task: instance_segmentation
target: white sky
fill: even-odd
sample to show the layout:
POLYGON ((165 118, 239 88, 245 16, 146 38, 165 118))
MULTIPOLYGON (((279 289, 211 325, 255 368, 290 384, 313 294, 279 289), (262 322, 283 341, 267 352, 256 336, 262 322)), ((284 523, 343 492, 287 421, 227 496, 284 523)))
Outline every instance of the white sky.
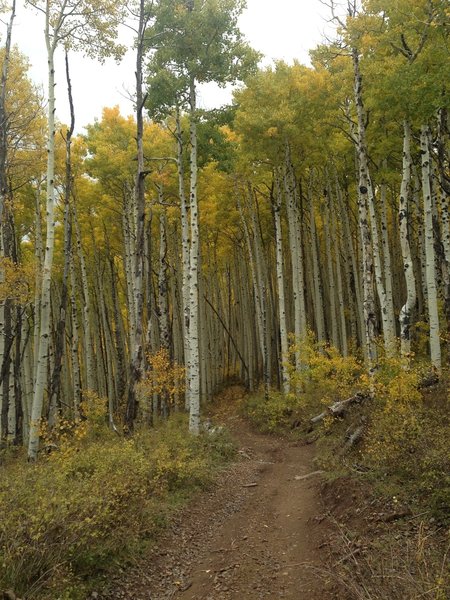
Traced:
MULTIPOLYGON (((308 51, 322 41, 326 26, 327 12, 319 0, 247 0, 248 7, 240 19, 240 27, 250 44, 265 55, 264 64, 269 64, 271 59, 282 59, 290 62, 295 58, 308 65, 308 51)), ((101 117, 102 108, 118 104, 123 115, 132 114, 133 108, 127 90, 132 93, 134 84, 134 54, 130 50, 118 66, 112 59, 103 64, 74 54, 71 58, 71 74, 75 107, 77 131, 81 131, 83 126, 101 117)), ((31 64, 31 75, 34 81, 46 90, 46 52, 43 32, 44 28, 43 16, 24 6, 24 0, 18 0, 12 40, 29 59, 31 64)), ((68 121, 68 115, 63 55, 60 49, 56 63, 56 81, 57 117, 62 121, 68 121)), ((218 106, 230 100, 231 92, 218 89, 213 85, 200 89, 199 104, 205 108, 218 106)), ((124 29, 122 42, 132 45, 132 34, 124 29)))

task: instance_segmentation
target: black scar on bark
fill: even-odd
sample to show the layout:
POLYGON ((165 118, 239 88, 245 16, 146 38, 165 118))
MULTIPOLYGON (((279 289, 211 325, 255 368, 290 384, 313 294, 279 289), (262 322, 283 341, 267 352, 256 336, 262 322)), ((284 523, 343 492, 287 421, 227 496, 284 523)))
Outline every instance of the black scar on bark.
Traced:
POLYGON ((359 190, 361 194, 367 194, 368 190, 367 187, 363 186, 360 186, 359 190))

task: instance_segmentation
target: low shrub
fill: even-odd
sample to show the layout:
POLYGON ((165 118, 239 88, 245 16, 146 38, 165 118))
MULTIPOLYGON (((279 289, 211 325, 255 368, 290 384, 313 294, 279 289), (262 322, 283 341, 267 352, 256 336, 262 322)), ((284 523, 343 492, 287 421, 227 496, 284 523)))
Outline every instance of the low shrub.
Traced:
POLYGON ((291 421, 293 412, 300 408, 300 403, 296 397, 290 394, 286 395, 276 392, 271 392, 267 399, 262 395, 252 395, 247 398, 243 407, 244 413, 255 425, 260 431, 273 434, 279 432, 286 431, 291 421))
POLYGON ((271 391, 268 398, 258 395, 248 397, 244 405, 244 413, 261 431, 269 433, 279 433, 288 431, 295 424, 307 424, 310 418, 323 410, 325 406, 354 394, 358 390, 366 389, 368 385, 364 375, 364 368, 361 362, 355 357, 342 357, 336 349, 324 343, 315 343, 310 336, 305 342, 292 345, 290 349, 290 357, 288 362, 290 382, 290 391, 287 395, 280 392, 271 391), (300 357, 301 367, 298 371, 294 366, 294 358, 297 352, 300 357))
POLYGON ((317 462, 334 477, 346 472, 348 464, 357 464, 382 492, 383 488, 401 496, 410 503, 417 503, 429 509, 440 522, 448 522, 450 501, 450 456, 448 450, 448 433, 450 424, 449 395, 445 383, 428 393, 420 389, 420 381, 430 378, 426 365, 418 361, 408 365, 400 358, 380 357, 373 373, 369 378, 362 362, 356 357, 343 357, 333 347, 308 341, 291 347, 290 374, 291 393, 271 392, 267 400, 261 395, 250 396, 246 401, 243 412, 262 431, 272 433, 289 433, 296 424, 295 435, 304 436, 311 428, 310 419, 335 402, 350 397, 356 392, 371 393, 372 399, 347 411, 345 418, 328 416, 314 429, 314 436, 319 437, 317 462), (357 428, 362 428, 363 434, 359 443, 349 449, 348 438, 357 428), (301 357, 301 368, 296 372, 293 358, 297 351, 301 357))
POLYGON ((20 596, 53 600, 57 597, 74 599, 85 597, 84 581, 130 555, 136 548, 136 542, 151 539, 161 522, 170 500, 170 494, 181 490, 186 494, 210 482, 215 468, 232 454, 232 445, 225 434, 194 437, 187 434, 187 423, 184 417, 178 416, 155 430, 143 431, 131 439, 120 438, 106 429, 105 420, 97 408, 105 403, 93 400, 85 412, 88 418, 68 435, 65 427, 57 449, 34 465, 16 461, 2 468, 2 486, 0 492, 0 589, 12 589, 20 596))

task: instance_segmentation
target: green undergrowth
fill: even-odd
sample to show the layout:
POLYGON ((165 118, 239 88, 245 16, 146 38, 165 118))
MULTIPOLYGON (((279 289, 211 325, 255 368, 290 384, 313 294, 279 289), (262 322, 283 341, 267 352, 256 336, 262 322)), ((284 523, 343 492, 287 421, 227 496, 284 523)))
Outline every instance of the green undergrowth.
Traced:
MULTIPOLYGON (((421 390, 428 367, 417 362, 407 366, 402 360, 381 358, 371 379, 367 376, 363 363, 354 357, 344 358, 334 349, 310 343, 300 349, 303 362, 301 372, 291 371, 291 391, 287 394, 272 392, 266 400, 262 394, 248 397, 243 407, 245 415, 261 431, 285 436, 300 443, 316 441, 316 462, 332 488, 361 489, 366 507, 354 507, 368 515, 377 506, 389 513, 411 515, 411 530, 407 528, 407 544, 418 548, 417 556, 423 556, 414 576, 414 561, 398 562, 399 568, 388 568, 389 555, 393 561, 392 548, 401 548, 405 534, 395 520, 379 538, 360 530, 361 547, 375 548, 377 540, 384 545, 385 552, 377 551, 367 562, 364 574, 373 585, 374 594, 370 595, 355 575, 355 561, 351 563, 346 578, 347 591, 352 590, 348 598, 378 600, 382 598, 419 598, 417 590, 427 590, 427 597, 439 600, 448 597, 450 582, 448 576, 449 541, 445 535, 450 525, 450 460, 449 443, 450 421, 449 380, 445 373, 438 384, 421 390), (327 408, 335 402, 349 398, 357 392, 365 393, 369 399, 353 405, 341 417, 333 417, 327 408), (327 415, 314 426, 310 419, 322 413, 327 415), (422 552, 422 542, 412 542, 416 539, 426 539, 427 553, 422 552), (413 529, 424 522, 426 536, 413 529), (358 429, 361 434, 352 445, 350 438, 358 429), (407 587, 415 579, 421 585, 407 587), (385 578, 380 588, 381 575, 385 578), (401 581, 406 587, 398 586, 401 581)), ((345 542, 337 552, 348 553, 345 542)), ((337 497, 348 500, 340 491, 336 491, 337 497)))
POLYGON ((302 358, 302 369, 298 372, 291 370, 291 391, 287 394, 272 392, 266 400, 262 394, 248 397, 243 408, 245 414, 262 432, 287 435, 292 438, 307 441, 317 441, 317 463, 331 478, 349 474, 369 479, 380 492, 403 497, 408 503, 426 508, 435 519, 447 523, 449 519, 450 493, 450 453, 448 449, 450 422, 448 379, 444 377, 439 384, 422 391, 419 386, 426 373, 424 366, 417 363, 406 369, 403 360, 381 358, 373 376, 369 378, 362 362, 354 357, 342 357, 335 349, 322 345, 310 343, 299 348, 302 358), (327 407, 338 401, 344 400, 359 392, 369 395, 372 390, 372 398, 356 404, 346 411, 344 417, 334 417, 329 413, 316 425, 311 424, 311 418, 327 411, 327 407), (356 444, 351 445, 349 439, 356 430, 361 430, 361 435, 356 444))
POLYGON ((133 560, 157 535, 159 529, 164 526, 172 510, 184 502, 196 491, 209 485, 218 469, 235 454, 233 446, 225 431, 196 437, 187 434, 187 422, 184 416, 176 415, 152 430, 144 430, 127 439, 108 431, 105 425, 102 402, 95 404, 87 419, 76 428, 60 425, 61 435, 48 446, 53 450, 32 466, 20 459, 6 461, 1 467, 0 512, 0 590, 11 589, 20 597, 50 600, 77 600, 86 597, 91 582, 119 565, 133 560))

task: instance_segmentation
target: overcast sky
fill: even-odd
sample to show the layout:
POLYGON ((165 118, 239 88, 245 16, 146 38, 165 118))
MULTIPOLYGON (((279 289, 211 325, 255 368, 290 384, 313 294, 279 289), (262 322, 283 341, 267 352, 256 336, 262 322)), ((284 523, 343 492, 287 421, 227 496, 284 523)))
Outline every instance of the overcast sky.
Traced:
MULTIPOLYGON (((290 62, 296 58, 308 65, 308 50, 320 43, 326 28, 327 12, 319 0, 247 0, 248 7, 240 20, 240 27, 250 44, 265 55, 264 64, 269 64, 271 59, 282 59, 290 62)), ((102 108, 118 104, 123 115, 132 114, 133 108, 129 96, 134 84, 134 56, 131 50, 118 65, 111 59, 103 65, 78 55, 71 55, 71 73, 76 115, 77 131, 81 131, 83 126, 101 117, 102 108)), ((13 42, 28 56, 31 64, 31 75, 34 81, 45 88, 47 78, 43 15, 34 13, 32 9, 26 8, 24 0, 18 0, 13 38, 13 42)), ((68 120, 67 102, 62 51, 59 51, 56 63, 57 97, 57 116, 62 121, 68 120)), ((206 108, 220 105, 230 100, 230 92, 209 86, 200 90, 199 105, 206 108)), ((126 30, 122 31, 123 42, 132 45, 132 35, 126 30)))

